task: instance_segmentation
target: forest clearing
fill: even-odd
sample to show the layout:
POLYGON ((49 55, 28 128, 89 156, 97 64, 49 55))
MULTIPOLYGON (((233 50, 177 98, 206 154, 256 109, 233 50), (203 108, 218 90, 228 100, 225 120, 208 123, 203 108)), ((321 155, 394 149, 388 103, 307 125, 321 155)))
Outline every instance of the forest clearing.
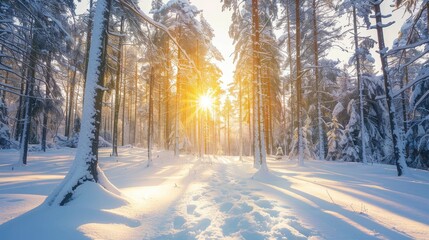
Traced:
POLYGON ((203 159, 185 155, 176 160, 171 152, 157 152, 152 168, 147 168, 147 150, 136 148, 120 148, 120 158, 109 157, 109 149, 102 149, 100 153, 100 164, 113 184, 120 189, 121 195, 117 196, 94 186, 88 186, 78 192, 79 198, 67 207, 50 207, 38 206, 61 180, 72 162, 75 150, 55 150, 50 153, 38 153, 31 159, 33 164, 26 169, 16 169, 12 175, 5 158, 17 160, 18 152, 6 152, 0 160, 0 225, 0 236, 4 239, 425 239, 429 232, 429 207, 425 203, 428 198, 429 177, 425 171, 415 170, 411 176, 395 180, 394 167, 385 165, 366 166, 358 163, 343 163, 310 161, 303 167, 297 166, 296 160, 276 160, 270 157, 268 161, 270 173, 255 173, 251 158, 246 157, 242 163, 237 157, 207 156, 203 159))

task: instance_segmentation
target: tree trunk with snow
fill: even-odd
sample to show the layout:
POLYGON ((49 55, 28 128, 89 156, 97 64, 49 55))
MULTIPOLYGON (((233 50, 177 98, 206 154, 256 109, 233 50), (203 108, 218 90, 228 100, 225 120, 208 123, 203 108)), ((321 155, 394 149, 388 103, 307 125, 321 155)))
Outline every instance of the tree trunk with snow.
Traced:
MULTIPOLYGON (((115 91, 114 116, 113 123, 113 127, 112 156, 118 156, 118 127, 119 121, 120 99, 120 87, 122 68, 122 49, 123 37, 121 36, 119 40, 117 56, 117 70, 116 72, 115 91)), ((124 22, 124 18, 122 15, 121 20, 120 30, 121 34, 123 34, 124 22)))
POLYGON ((238 98, 239 102, 239 160, 242 161, 243 149, 243 137, 242 130, 243 132, 242 121, 243 123, 242 114, 242 80, 240 76, 239 75, 238 81, 239 79, 239 94, 238 98))
MULTIPOLYGON (((179 155, 179 131, 180 115, 180 111, 181 103, 180 105, 181 89, 181 72, 182 62, 181 51, 179 48, 178 53, 178 70, 176 82, 176 107, 175 112, 176 110, 175 123, 175 143, 174 154, 177 158, 179 155)), ((180 35, 180 28, 179 30, 179 37, 180 35)))
POLYGON ((48 104, 50 93, 50 86, 49 86, 52 74, 51 59, 51 54, 50 52, 47 60, 46 63, 47 70, 45 88, 45 97, 44 102, 43 117, 42 130, 42 134, 41 147, 42 151, 46 152, 47 131, 48 125, 48 104))
MULTIPOLYGON (((27 161, 28 147, 30 136, 32 110, 34 102, 34 91, 36 68, 38 54, 39 48, 38 50, 37 36, 37 32, 33 32, 32 41, 29 63, 28 67, 27 80, 25 91, 24 112, 24 119, 23 128, 20 141, 20 154, 19 163, 26 165, 27 161)), ((40 23, 36 22, 35 27, 36 30, 40 28, 40 23)))
POLYGON ((317 11, 316 0, 312 0, 313 22, 313 40, 314 62, 315 66, 314 73, 315 71, 316 91, 317 103, 318 119, 318 123, 319 145, 319 160, 323 160, 325 157, 325 146, 323 128, 322 109, 321 102, 321 98, 320 91, 321 91, 319 71, 319 51, 318 36, 317 15, 317 11))
POLYGON ((152 138, 153 132, 153 99, 154 81, 154 77, 153 68, 152 66, 150 72, 149 91, 149 110, 148 129, 148 141, 147 139, 148 147, 148 160, 147 167, 150 167, 152 163, 152 146, 153 136, 152 138))
POLYGON ((164 104, 165 114, 165 125, 164 129, 165 133, 164 138, 164 148, 169 151, 170 141, 170 135, 171 131, 170 120, 170 77, 171 61, 169 58, 170 53, 169 44, 169 40, 167 40, 166 39, 164 47, 166 57, 167 55, 166 63, 167 67, 165 70, 165 78, 163 78, 164 84, 163 82, 165 94, 164 104))
POLYGON ((100 184, 108 190, 119 193, 115 187, 109 182, 102 171, 98 166, 98 142, 102 105, 104 86, 105 60, 107 44, 107 30, 108 28, 111 0, 98 0, 96 4, 92 28, 92 33, 89 56, 88 69, 86 76, 84 100, 82 125, 79 137, 78 149, 72 167, 62 182, 45 201, 45 204, 52 206, 55 205, 64 205, 73 200, 74 194, 78 187, 88 182, 95 182, 100 184))
POLYGON ((355 51, 356 59, 356 69, 359 91, 359 98, 360 116, 361 134, 360 132, 362 155, 362 161, 363 163, 367 163, 367 157, 365 140, 367 135, 366 134, 366 130, 364 122, 364 88, 364 84, 362 80, 361 73, 360 58, 359 53, 357 25, 357 17, 356 8, 357 7, 353 6, 353 10, 354 36, 355 51))
MULTIPOLYGON (((290 89, 290 102, 293 103, 293 82, 292 78, 293 74, 292 55, 292 43, 291 38, 292 40, 290 25, 290 10, 291 6, 287 6, 287 10, 286 8, 287 14, 287 33, 288 37, 287 44, 289 65, 289 69, 290 89)), ((291 122, 290 127, 291 129, 289 130, 290 134, 290 144, 291 146, 293 142, 295 121, 294 116, 294 111, 293 104, 291 104, 290 107, 290 112, 291 122)), ((289 155, 289 150, 293 147, 289 147, 291 148, 285 149, 285 155, 289 155)))
POLYGON ((1 98, 0 96, 0 149, 6 149, 10 148, 10 138, 11 138, 9 126, 8 121, 8 113, 6 104, 5 99, 5 92, 4 90, 1 98))
POLYGON ((255 114, 254 112, 255 119, 254 126, 257 126, 253 128, 257 130, 254 133, 255 150, 254 159, 262 170, 267 170, 266 159, 266 151, 264 131, 263 99, 262 84, 262 80, 260 75, 261 67, 259 54, 260 50, 260 42, 259 15, 258 0, 252 0, 252 33, 253 65, 253 74, 254 90, 255 114))
POLYGON ((376 26, 379 46, 379 50, 381 61, 383 76, 385 92, 386 96, 388 113, 390 128, 394 150, 395 164, 396 164, 398 176, 402 176, 406 172, 407 168, 404 149, 405 149, 404 143, 402 137, 402 130, 397 121, 398 119, 394 106, 393 101, 393 90, 390 82, 388 78, 388 74, 387 70, 388 66, 387 58, 385 54, 386 52, 383 29, 382 17, 380 7, 380 2, 374 5, 374 8, 376 20, 376 26))
POLYGON ((303 131, 302 108, 302 76, 300 48, 301 41, 300 16, 300 0, 296 0, 295 3, 296 28, 296 38, 295 36, 296 42, 296 77, 297 75, 296 81, 297 103, 297 110, 298 132, 298 164, 303 166, 304 162, 304 152, 303 131))

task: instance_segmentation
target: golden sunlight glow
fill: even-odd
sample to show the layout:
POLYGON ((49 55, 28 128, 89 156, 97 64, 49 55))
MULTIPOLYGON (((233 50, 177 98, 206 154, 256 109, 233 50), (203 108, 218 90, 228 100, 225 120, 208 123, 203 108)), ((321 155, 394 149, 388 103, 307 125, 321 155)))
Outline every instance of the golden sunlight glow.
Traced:
POLYGON ((209 94, 204 94, 199 97, 198 102, 199 108, 203 110, 210 110, 212 109, 214 100, 213 99, 209 94))

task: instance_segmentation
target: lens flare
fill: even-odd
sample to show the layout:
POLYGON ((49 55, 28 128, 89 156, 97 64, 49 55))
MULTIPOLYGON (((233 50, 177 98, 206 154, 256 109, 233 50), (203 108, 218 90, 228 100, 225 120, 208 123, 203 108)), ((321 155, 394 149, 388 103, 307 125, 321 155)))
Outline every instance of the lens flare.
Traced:
POLYGON ((199 96, 198 102, 199 108, 203 110, 211 110, 213 106, 213 99, 210 95, 206 94, 199 96))

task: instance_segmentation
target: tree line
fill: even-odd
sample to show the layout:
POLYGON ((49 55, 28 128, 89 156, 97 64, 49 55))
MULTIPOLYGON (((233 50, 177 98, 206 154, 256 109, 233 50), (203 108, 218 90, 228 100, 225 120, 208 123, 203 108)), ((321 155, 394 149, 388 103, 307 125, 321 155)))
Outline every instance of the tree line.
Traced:
POLYGON ((374 163, 396 164, 399 176, 404 174, 408 166, 426 169, 428 165, 427 83, 428 5, 425 1, 396 1, 396 8, 405 10, 408 16, 391 48, 385 47, 384 32, 391 25, 390 14, 381 12, 381 1, 329 0, 296 1, 288 0, 222 0, 223 8, 232 12, 229 32, 235 47, 233 55, 236 65, 234 80, 225 91, 221 86, 220 79, 222 72, 215 63, 224 58, 212 43, 214 32, 200 10, 186 0, 153 0, 149 18, 138 6, 137 1, 90 0, 88 12, 77 15, 75 1, 6 0, 0 3, 0 142, 1 148, 20 148, 20 163, 26 164, 28 144, 40 144, 40 149, 45 151, 53 139, 59 145, 83 148, 76 157, 78 173, 69 175, 74 183, 57 192, 60 205, 65 204, 74 190, 84 181, 108 182, 98 167, 98 146, 111 146, 113 156, 118 156, 118 145, 140 145, 148 148, 148 167, 151 163, 153 147, 174 150, 176 157, 181 152, 254 156, 255 167, 266 169, 266 156, 279 151, 291 157, 297 157, 300 163, 309 158, 374 163), (331 57, 329 53, 338 49, 352 53, 349 62, 342 62, 331 57), (201 95, 208 95, 214 100, 210 111, 197 106, 201 95), (375 39, 362 33, 365 29, 378 33, 375 39), (375 66, 375 57, 380 59, 381 67, 375 66), (341 19, 345 19, 351 24, 345 25, 341 19), (344 42, 354 47, 343 47, 344 42))

